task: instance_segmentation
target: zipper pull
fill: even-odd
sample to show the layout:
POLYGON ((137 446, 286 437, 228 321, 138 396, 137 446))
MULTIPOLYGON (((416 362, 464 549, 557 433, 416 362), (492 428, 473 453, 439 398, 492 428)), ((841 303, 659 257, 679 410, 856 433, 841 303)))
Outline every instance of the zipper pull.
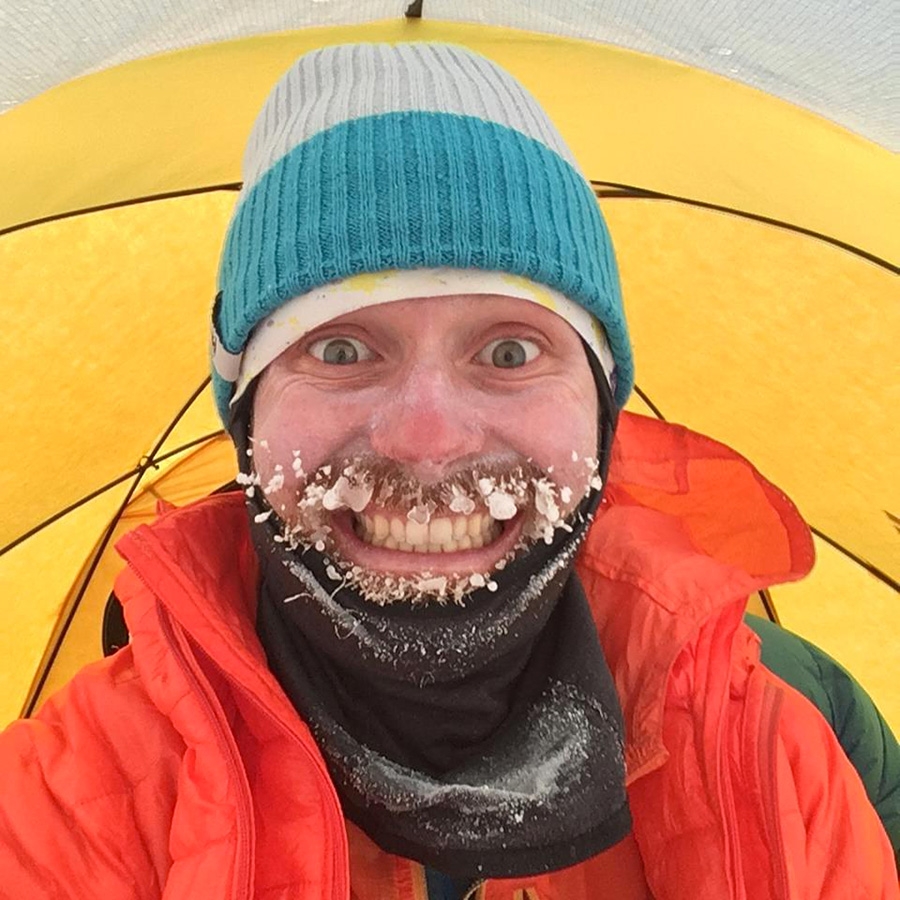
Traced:
POLYGON ((466 892, 462 898, 462 900, 476 900, 476 895, 481 888, 486 885, 488 879, 482 879, 475 882, 466 892))

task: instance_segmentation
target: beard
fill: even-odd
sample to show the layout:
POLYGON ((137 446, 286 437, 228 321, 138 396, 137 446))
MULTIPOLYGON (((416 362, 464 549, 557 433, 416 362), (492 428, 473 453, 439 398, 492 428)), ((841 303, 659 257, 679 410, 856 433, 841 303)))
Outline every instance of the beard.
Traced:
POLYGON ((277 464, 265 484, 255 470, 239 479, 250 497, 258 490, 263 509, 254 519, 275 529, 274 540, 302 558, 312 551, 324 557, 326 575, 336 591, 350 586, 365 600, 381 606, 398 602, 464 605, 469 595, 482 588, 497 591, 496 573, 537 543, 551 544, 558 530, 572 532, 574 511, 590 490, 602 487, 595 459, 585 458, 585 479, 577 487, 556 483, 552 468, 544 469, 529 460, 508 456, 462 461, 439 480, 424 483, 395 462, 370 454, 334 457, 308 474, 303 471, 299 453, 294 451, 287 475, 283 464, 277 464), (515 526, 519 539, 486 571, 476 571, 459 555, 459 571, 431 571, 426 564, 414 574, 367 568, 344 556, 333 536, 336 515, 350 522, 358 540, 408 552, 425 549, 402 540, 407 534, 448 533, 475 521, 481 530, 477 536, 440 545, 439 549, 466 550, 474 540, 477 547, 488 545, 515 526), (389 510, 391 529, 406 528, 397 539, 383 536, 389 510))

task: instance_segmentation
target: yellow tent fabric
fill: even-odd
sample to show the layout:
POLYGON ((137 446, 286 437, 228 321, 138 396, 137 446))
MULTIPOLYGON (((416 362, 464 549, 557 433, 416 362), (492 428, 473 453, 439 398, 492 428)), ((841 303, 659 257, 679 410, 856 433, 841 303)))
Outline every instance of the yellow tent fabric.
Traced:
MULTIPOLYGON (((311 47, 351 40, 451 40, 493 57, 524 82, 549 111, 597 188, 618 249, 641 390, 664 415, 735 446, 793 498, 820 535, 821 559, 810 582, 774 593, 782 622, 816 641, 854 671, 897 728, 900 710, 891 675, 897 670, 898 530, 888 514, 900 514, 897 409, 900 390, 894 346, 900 327, 893 218, 900 203, 896 159, 887 151, 787 103, 698 70, 606 45, 482 26, 401 21, 260 36, 139 60, 62 85, 0 116, 0 278, 5 325, 0 344, 7 373, 5 430, 0 440, 0 547, 6 547, 59 511, 137 467, 206 376, 206 332, 218 251, 235 195, 243 140, 268 89, 295 57, 311 47)), ((129 489, 127 480, 0 555, 4 627, 0 636, 0 724, 21 713, 49 661, 94 548, 129 489)), ((99 652, 99 632, 91 638, 114 565, 107 553, 83 602, 66 636, 47 687, 99 652)), ((177 499, 200 495, 228 478, 227 448, 214 441, 216 469, 197 462, 209 449, 168 460, 177 499)), ((160 449, 164 454, 219 428, 204 393, 160 449)), ((149 493, 128 508, 127 523, 149 510, 149 493)))

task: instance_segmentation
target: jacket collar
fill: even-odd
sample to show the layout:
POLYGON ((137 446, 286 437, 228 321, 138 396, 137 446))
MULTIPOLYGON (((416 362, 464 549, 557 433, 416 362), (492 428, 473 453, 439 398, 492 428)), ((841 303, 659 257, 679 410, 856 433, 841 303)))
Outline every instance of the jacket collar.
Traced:
POLYGON ((703 626, 713 628, 713 641, 706 651, 708 664, 726 669, 734 658, 756 650, 739 628, 749 595, 770 585, 800 579, 811 570, 815 555, 809 530, 793 504, 743 457, 722 444, 678 426, 631 414, 621 415, 604 501, 577 564, 622 703, 627 735, 626 762, 630 782, 656 767, 668 756, 662 740, 662 722, 672 667, 681 654, 689 653, 703 626))

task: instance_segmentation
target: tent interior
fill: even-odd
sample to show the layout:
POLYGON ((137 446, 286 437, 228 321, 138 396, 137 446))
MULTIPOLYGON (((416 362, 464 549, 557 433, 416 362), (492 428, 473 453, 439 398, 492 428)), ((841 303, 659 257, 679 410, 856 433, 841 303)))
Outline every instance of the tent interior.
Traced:
POLYGON ((237 3, 113 2, 103 23, 82 3, 17 4, 0 29, 0 278, 5 325, 0 342, 9 379, 0 447, 0 603, 0 726, 31 710, 101 651, 101 622, 120 561, 112 548, 117 535, 154 516, 159 502, 182 505, 231 480, 236 466, 207 389, 209 317, 222 238, 239 188, 242 145, 268 89, 298 55, 316 46, 353 41, 443 40, 468 46, 510 69, 548 110, 595 189, 616 246, 635 353, 638 388, 628 409, 683 424, 736 448, 795 502, 814 532, 818 560, 811 576, 750 604, 828 651, 863 683, 895 731, 900 727, 900 698, 895 685, 900 657, 900 456, 896 215, 900 188, 892 142, 897 120, 884 98, 889 54, 880 29, 888 14, 881 1, 841 22, 817 3, 791 4, 795 16, 776 30, 777 6, 750 2, 739 16, 734 4, 634 3, 553 3, 527 13, 523 4, 419 4, 422 17, 405 15, 407 3, 287 3, 276 13, 237 3))

